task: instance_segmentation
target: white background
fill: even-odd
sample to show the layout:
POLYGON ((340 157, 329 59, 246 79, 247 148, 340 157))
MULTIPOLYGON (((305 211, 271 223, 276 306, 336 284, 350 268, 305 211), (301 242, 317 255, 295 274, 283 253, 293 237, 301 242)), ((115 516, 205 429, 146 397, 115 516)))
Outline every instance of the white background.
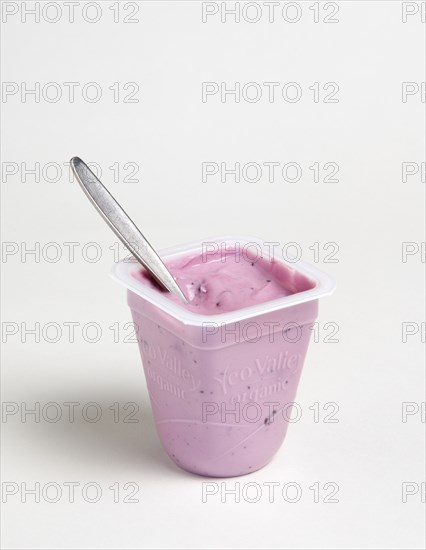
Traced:
POLYGON ((273 24, 261 2, 262 18, 256 23, 213 15, 203 24, 201 2, 138 2, 135 23, 113 20, 112 2, 98 2, 102 16, 96 24, 85 21, 83 1, 75 9, 75 22, 70 24, 65 6, 59 22, 21 20, 22 3, 9 2, 19 10, 2 24, 3 81, 17 83, 18 93, 3 97, 3 168, 18 167, 15 175, 2 174, 2 237, 14 254, 3 254, 3 401, 16 404, 17 414, 3 415, 3 481, 20 488, 15 495, 3 494, 3 547, 8 548, 161 548, 416 549, 424 547, 424 496, 422 501, 424 425, 419 412, 402 421, 403 401, 420 406, 424 398, 423 351, 420 323, 424 321, 422 281, 424 266, 419 252, 402 261, 402 242, 424 242, 424 181, 418 173, 402 181, 402 162, 424 163, 424 103, 419 92, 402 101, 402 82, 424 82, 424 27, 419 12, 402 21, 402 2, 339 2, 338 23, 324 24, 325 7, 321 3, 319 24, 313 22, 312 2, 299 2, 300 21, 287 23, 278 7, 273 24), (219 493, 202 502, 203 479, 177 469, 165 455, 155 434, 137 344, 123 342, 129 317, 124 290, 109 278, 115 240, 63 166, 74 154, 102 166, 102 179, 157 249, 221 233, 246 233, 283 244, 297 241, 306 260, 314 262, 312 246, 319 242, 321 253, 317 265, 337 278, 337 292, 320 303, 319 342, 310 345, 297 399, 303 412, 301 420, 291 425, 284 446, 267 467, 247 477, 225 480, 227 489, 255 481, 263 491, 258 503, 219 493), (202 162, 242 162, 297 162, 302 168, 301 180, 290 184, 278 177, 270 184, 264 172, 259 183, 200 177, 202 162), (303 92, 299 102, 285 102, 279 94, 271 104, 265 95, 256 103, 212 96, 202 103, 202 81, 228 84, 254 82, 298 82, 303 92), (65 418, 54 423, 19 414, 35 404, 58 403, 65 416, 65 401, 79 402, 74 423, 65 418), (34 89, 34 83, 58 82, 64 96, 55 103, 20 94, 24 86, 34 89), (24 503, 21 482, 31 489, 36 484, 59 483, 64 495, 55 503, 29 495, 24 503), (313 182, 312 163, 337 162, 339 183, 313 182), (313 102, 312 83, 339 83, 338 103, 313 102), (37 324, 58 323, 64 331, 55 343, 23 334, 37 324), (137 103, 113 102, 112 83, 138 82, 137 103), (315 502, 310 485, 337 482, 339 503, 315 502), (337 402, 339 423, 314 422, 311 405, 337 402), (114 502, 109 485, 138 484, 138 503, 114 502), (22 172, 37 163, 62 165, 63 171, 57 182, 22 172), (111 404, 137 403, 136 423, 114 422, 111 404), (96 504, 83 499, 81 487, 88 482, 99 483, 103 495, 96 504), (100 101, 91 104, 82 97, 82 86, 96 81, 103 91, 100 101), (83 421, 82 405, 96 401, 103 411, 100 422, 83 421), (288 482, 297 483, 303 494, 298 502, 285 502, 280 489, 288 482), (90 321, 103 329, 99 343, 86 342, 81 328, 90 321), (99 243, 102 257, 96 262, 85 261, 81 250, 89 242, 99 243), (139 164, 138 182, 123 182, 126 162, 139 164), (326 263, 323 247, 332 241, 338 245, 337 263, 326 263), (326 322, 339 326, 336 343, 326 342, 326 322), (63 82, 79 82, 74 103, 69 101, 63 82), (79 482, 74 502, 69 502, 65 482, 79 482), (407 481, 420 491, 402 500, 402 487, 407 481), (264 481, 280 483, 271 504, 264 481), (402 341, 403 322, 420 331, 402 341), (54 242, 63 256, 56 262, 47 261, 56 253, 44 245, 54 242), (80 323, 70 343, 65 322, 80 323), (77 242, 75 260, 71 262, 65 242, 77 242), (120 182, 114 182, 111 164, 121 165, 120 182), (24 252, 37 246, 41 247, 39 258, 24 252), (109 327, 120 326, 119 343, 109 327))

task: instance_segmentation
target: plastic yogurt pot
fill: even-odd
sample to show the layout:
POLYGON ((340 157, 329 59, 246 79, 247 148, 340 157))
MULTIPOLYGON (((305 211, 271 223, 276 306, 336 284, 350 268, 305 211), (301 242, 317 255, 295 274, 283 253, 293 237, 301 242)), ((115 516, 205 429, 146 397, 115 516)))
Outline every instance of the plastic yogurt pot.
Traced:
POLYGON ((268 283, 273 278, 283 286, 283 296, 230 311, 198 314, 142 278, 143 267, 133 261, 120 261, 113 267, 113 277, 127 288, 127 300, 134 322, 157 432, 165 451, 176 464, 189 472, 212 477, 229 477, 243 475, 258 470, 268 463, 281 446, 285 437, 314 321, 317 317, 319 298, 331 294, 335 286, 331 277, 303 260, 284 261, 280 252, 272 259, 270 244, 257 238, 236 235, 209 238, 160 251, 159 255, 167 265, 173 266, 182 259, 182 265, 195 256, 208 262, 209 255, 230 251, 253 266, 259 258, 264 264, 262 269, 268 283), (268 278, 269 264, 272 275, 268 278))

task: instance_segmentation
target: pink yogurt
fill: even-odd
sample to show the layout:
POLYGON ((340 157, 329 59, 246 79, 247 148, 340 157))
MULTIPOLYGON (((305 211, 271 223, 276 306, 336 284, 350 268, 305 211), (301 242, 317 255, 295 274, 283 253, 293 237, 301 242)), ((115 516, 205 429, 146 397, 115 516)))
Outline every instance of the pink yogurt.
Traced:
POLYGON ((186 305, 173 295, 163 292, 136 263, 116 268, 116 275, 128 288, 128 302, 138 334, 139 346, 158 435, 167 454, 181 468, 203 476, 226 477, 244 475, 265 466, 279 449, 285 437, 311 333, 311 327, 318 314, 318 297, 331 293, 333 285, 328 277, 314 267, 299 263, 295 266, 271 259, 265 254, 255 258, 228 244, 226 253, 218 251, 205 255, 199 247, 162 257, 189 300, 186 305))

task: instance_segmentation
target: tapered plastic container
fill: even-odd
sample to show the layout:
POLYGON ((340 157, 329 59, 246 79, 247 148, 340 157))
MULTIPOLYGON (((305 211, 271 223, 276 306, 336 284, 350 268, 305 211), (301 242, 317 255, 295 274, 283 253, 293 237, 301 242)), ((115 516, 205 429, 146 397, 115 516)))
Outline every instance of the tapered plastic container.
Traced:
MULTIPOLYGON (((114 266, 113 277, 128 288, 128 300, 136 330, 156 427, 162 444, 169 457, 181 468, 200 475, 216 477, 238 476, 255 471, 267 464, 280 447, 286 435, 291 405, 294 401, 311 333, 311 327, 318 314, 318 299, 334 291, 334 283, 328 275, 303 261, 285 262, 275 252, 275 260, 279 262, 279 272, 292 294, 278 299, 219 315, 200 315, 189 311, 169 299, 166 294, 140 282, 134 274, 141 269, 138 263, 122 261, 114 266)), ((205 242, 227 247, 240 246, 242 250, 260 250, 263 257, 268 258, 270 249, 261 239, 245 236, 221 236, 163 250, 160 255, 165 261, 202 252, 205 242)))

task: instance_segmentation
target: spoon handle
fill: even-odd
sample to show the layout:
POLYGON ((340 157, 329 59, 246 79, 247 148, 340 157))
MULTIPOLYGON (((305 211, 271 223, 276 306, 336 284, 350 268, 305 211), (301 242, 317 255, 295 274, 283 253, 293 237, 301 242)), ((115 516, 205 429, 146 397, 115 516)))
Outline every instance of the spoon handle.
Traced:
POLYGON ((187 304, 188 300, 158 255, 134 223, 86 164, 79 157, 73 157, 70 162, 72 168, 78 182, 89 199, 107 223, 117 236, 136 258, 154 277, 164 288, 177 295, 187 304))

